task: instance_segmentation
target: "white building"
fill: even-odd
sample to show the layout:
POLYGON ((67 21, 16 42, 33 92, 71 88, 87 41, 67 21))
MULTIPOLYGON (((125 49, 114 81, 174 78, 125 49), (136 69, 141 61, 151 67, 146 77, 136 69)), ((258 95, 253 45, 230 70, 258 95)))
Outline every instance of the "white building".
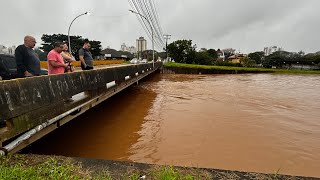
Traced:
POLYGON ((136 52, 136 48, 133 46, 127 47, 125 43, 124 42, 121 46, 121 51, 133 53, 131 54, 135 54, 136 52))
POLYGON ((15 46, 7 47, 3 45, 0 45, 0 54, 7 54, 14 55, 16 47, 15 46))
POLYGON ((284 49, 280 47, 274 46, 270 47, 265 47, 264 50, 265 56, 268 56, 274 53, 274 52, 283 51, 284 49))
POLYGON ((129 52, 133 54, 135 54, 137 51, 135 47, 134 46, 130 46, 128 49, 129 52))
POLYGON ((145 37, 140 37, 140 38, 136 40, 136 43, 137 51, 140 52, 147 50, 147 41, 143 38, 145 37))
POLYGON ((227 49, 222 49, 222 50, 224 53, 228 53, 232 55, 234 55, 236 53, 236 49, 230 48, 225 48, 227 49))

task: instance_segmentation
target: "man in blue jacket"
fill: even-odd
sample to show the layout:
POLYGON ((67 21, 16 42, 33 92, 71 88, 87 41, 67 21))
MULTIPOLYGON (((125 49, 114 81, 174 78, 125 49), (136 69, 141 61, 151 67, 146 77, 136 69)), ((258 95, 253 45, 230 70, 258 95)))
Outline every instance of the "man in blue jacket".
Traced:
POLYGON ((18 77, 22 77, 39 76, 41 71, 40 70, 40 60, 38 56, 34 50, 32 49, 35 47, 36 41, 34 37, 30 36, 25 36, 24 40, 24 44, 21 45, 16 48, 15 53, 15 57, 17 65, 17 75, 18 77))

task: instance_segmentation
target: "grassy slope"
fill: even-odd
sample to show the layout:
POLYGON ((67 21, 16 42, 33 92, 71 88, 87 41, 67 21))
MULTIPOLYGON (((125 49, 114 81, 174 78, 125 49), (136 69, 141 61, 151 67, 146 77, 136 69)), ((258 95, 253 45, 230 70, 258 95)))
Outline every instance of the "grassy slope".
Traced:
POLYGON ((316 178, 298 177, 279 175, 277 171, 273 174, 250 173, 234 171, 210 169, 204 169, 181 167, 160 166, 137 163, 112 161, 96 160, 77 158, 73 158, 49 156, 29 155, 13 155, 15 156, 0 157, 0 179, 30 179, 34 180, 43 179, 54 179, 76 180, 80 179, 107 180, 115 179, 134 180, 144 179, 153 180, 196 180, 219 179, 314 179, 316 178))
POLYGON ((254 68, 238 67, 220 66, 199 65, 191 64, 173 63, 169 62, 171 63, 167 63, 163 65, 166 67, 187 68, 194 69, 200 69, 217 70, 221 70, 240 71, 247 71, 248 73, 251 72, 267 72, 278 73, 297 74, 320 74, 320 71, 302 70, 291 70, 277 69, 259 68, 254 68))

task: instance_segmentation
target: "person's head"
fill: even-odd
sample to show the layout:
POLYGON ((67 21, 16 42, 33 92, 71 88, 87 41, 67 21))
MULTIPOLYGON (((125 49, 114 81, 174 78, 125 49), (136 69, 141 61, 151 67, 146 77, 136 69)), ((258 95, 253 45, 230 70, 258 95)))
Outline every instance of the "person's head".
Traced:
POLYGON ((62 42, 55 42, 54 45, 54 50, 59 53, 61 53, 62 52, 64 47, 62 42))
POLYGON ((63 51, 67 52, 68 51, 68 47, 67 42, 64 42, 63 45, 63 51))
POLYGON ((24 37, 24 45, 29 48, 34 48, 36 43, 36 41, 34 37, 28 35, 24 37))
POLYGON ((85 39, 87 40, 84 40, 84 43, 83 48, 87 50, 89 50, 91 46, 89 40, 85 39))

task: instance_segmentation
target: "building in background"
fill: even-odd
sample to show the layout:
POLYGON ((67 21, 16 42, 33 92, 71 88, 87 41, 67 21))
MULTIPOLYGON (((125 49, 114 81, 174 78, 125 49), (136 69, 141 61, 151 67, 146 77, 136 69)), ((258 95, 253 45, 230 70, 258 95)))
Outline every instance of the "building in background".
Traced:
POLYGON ((139 53, 142 54, 140 53, 144 51, 147 50, 147 41, 143 38, 145 37, 138 37, 140 38, 136 40, 136 44, 138 56, 139 56, 139 53))
POLYGON ((0 45, 0 54, 5 54, 14 55, 16 47, 15 46, 7 47, 3 45, 0 45))
POLYGON ((121 49, 120 50, 124 52, 129 52, 133 54, 135 54, 137 52, 135 47, 133 46, 129 46, 129 47, 125 45, 127 44, 123 43, 121 46, 121 49))
POLYGON ((270 46, 272 47, 264 47, 264 50, 265 56, 268 56, 274 53, 274 52, 283 51, 284 51, 284 49, 280 47, 274 46, 270 46))
POLYGON ((222 50, 225 54, 229 53, 228 54, 232 55, 236 54, 236 49, 230 48, 225 48, 227 49, 222 49, 222 50))

